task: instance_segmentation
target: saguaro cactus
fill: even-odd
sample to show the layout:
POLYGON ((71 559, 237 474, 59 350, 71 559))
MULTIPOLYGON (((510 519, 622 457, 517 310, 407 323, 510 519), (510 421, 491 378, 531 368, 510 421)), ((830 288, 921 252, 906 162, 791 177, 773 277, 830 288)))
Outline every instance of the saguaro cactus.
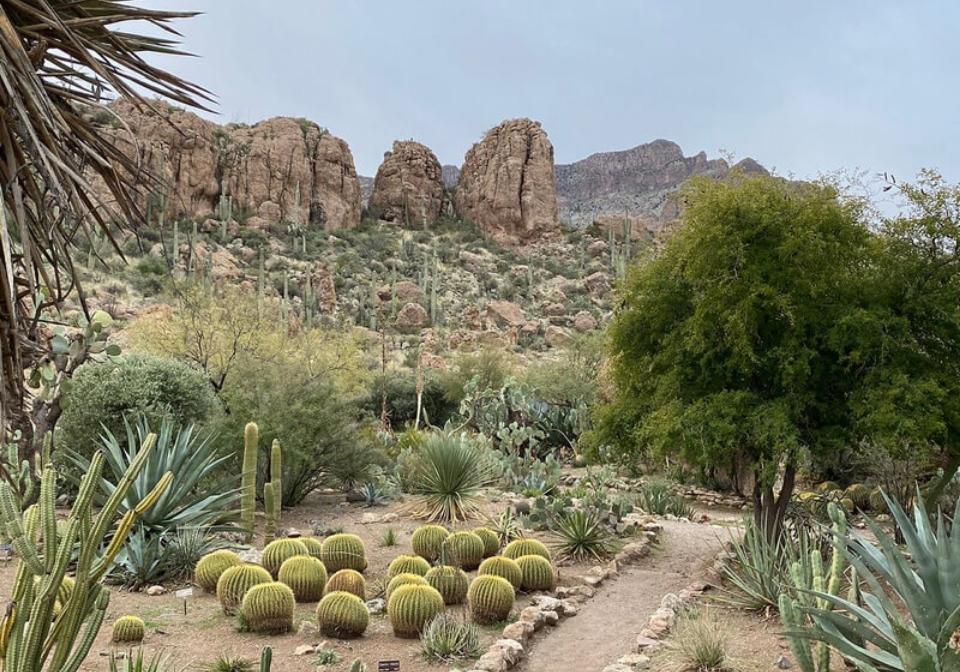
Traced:
POLYGON ((259 432, 258 425, 252 421, 245 426, 244 437, 244 450, 242 464, 241 497, 241 524, 244 531, 244 536, 247 543, 251 542, 254 532, 254 524, 256 501, 256 486, 257 454, 259 439, 259 432))
POLYGON ((265 484, 265 494, 264 498, 266 514, 266 535, 269 540, 274 539, 280 522, 282 503, 282 449, 279 440, 274 439, 271 448, 269 471, 270 469, 270 481, 265 484))
POLYGON ((75 672, 89 651, 102 625, 109 601, 109 592, 100 585, 139 518, 159 500, 173 479, 168 471, 149 494, 116 521, 118 509, 156 444, 156 435, 150 434, 143 443, 140 451, 102 507, 95 515, 93 499, 101 478, 103 454, 95 454, 81 484, 71 512, 59 537, 55 509, 57 472, 47 465, 41 471, 39 504, 28 508, 22 515, 16 508, 15 498, 8 482, 0 483, 0 520, 20 559, 10 605, 0 627, 0 653, 6 670, 21 672, 40 672, 44 670, 75 672), (63 603, 58 605, 58 595, 72 557, 76 557, 75 587, 63 603), (104 543, 112 529, 114 533, 104 549, 104 543), (42 553, 37 550, 41 535, 43 540, 42 553))

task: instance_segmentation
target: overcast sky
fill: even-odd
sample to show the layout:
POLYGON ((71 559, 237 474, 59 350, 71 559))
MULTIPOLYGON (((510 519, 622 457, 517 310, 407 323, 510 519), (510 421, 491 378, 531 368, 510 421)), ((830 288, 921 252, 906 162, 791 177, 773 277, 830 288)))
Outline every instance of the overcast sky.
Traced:
POLYGON ((557 162, 568 163, 598 151, 623 149, 658 138, 674 139, 687 153, 728 151, 738 158, 750 156, 786 175, 809 177, 843 168, 893 172, 903 179, 925 166, 941 169, 952 181, 960 181, 960 2, 819 2, 624 0, 482 0, 140 0, 145 6, 203 10, 204 15, 181 23, 185 47, 200 58, 163 63, 213 91, 219 97, 219 120, 251 122, 277 114, 310 118, 350 143, 360 173, 372 176, 392 140, 413 138, 431 147, 442 163, 460 164, 467 148, 500 120, 524 115, 541 121, 554 144, 557 162))

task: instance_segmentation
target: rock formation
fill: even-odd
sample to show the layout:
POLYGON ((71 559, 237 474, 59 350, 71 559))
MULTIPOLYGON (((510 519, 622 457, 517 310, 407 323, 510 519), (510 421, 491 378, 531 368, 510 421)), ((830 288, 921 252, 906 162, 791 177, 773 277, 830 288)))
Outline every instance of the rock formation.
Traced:
POLYGON ((553 147, 539 123, 526 119, 517 119, 504 122, 491 130, 467 152, 460 174, 455 197, 457 213, 463 218, 472 221, 486 234, 504 242, 516 242, 534 239, 558 227, 558 211, 554 172, 553 147))
POLYGON ((271 224, 280 219, 304 226, 334 229, 357 226, 360 220, 360 186, 348 144, 308 120, 278 117, 250 126, 233 124, 222 127, 191 113, 158 103, 155 111, 140 110, 127 100, 120 100, 112 106, 119 119, 109 130, 120 147, 137 157, 142 166, 166 177, 166 187, 152 199, 164 204, 168 215, 197 217, 217 211, 222 203, 228 203, 233 214, 254 213, 247 224, 271 224))
POLYGON ((384 153, 384 159, 377 172, 368 205, 369 209, 382 219, 415 227, 421 227, 433 223, 443 212, 445 204, 445 189, 440 164, 433 152, 422 144, 412 141, 395 141, 391 151, 384 153))

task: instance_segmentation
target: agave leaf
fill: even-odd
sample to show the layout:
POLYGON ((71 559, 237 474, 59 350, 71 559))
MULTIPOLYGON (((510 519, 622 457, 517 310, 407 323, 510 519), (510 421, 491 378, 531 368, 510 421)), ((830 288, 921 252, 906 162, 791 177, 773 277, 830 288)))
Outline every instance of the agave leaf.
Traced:
POLYGON ((936 645, 914 629, 904 624, 897 622, 893 624, 897 640, 901 660, 905 670, 912 672, 940 672, 939 659, 936 645))

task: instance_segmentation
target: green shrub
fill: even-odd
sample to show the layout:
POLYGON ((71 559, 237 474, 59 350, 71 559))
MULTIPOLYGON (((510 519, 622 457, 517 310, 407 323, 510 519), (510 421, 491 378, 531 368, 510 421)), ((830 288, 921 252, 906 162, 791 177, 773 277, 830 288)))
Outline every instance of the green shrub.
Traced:
POLYGON ((662 516, 671 515, 681 518, 690 518, 694 512, 693 508, 683 496, 671 492, 665 485, 652 483, 642 486, 637 496, 637 505, 646 513, 662 516))
POLYGON ((63 445, 88 458, 102 445, 100 439, 105 428, 116 436, 124 435, 124 417, 138 413, 143 414, 152 425, 158 426, 165 417, 182 426, 207 420, 219 405, 210 385, 203 374, 176 360, 144 355, 129 355, 100 363, 88 363, 77 370, 63 396, 63 413, 57 425, 63 445))
POLYGON ((164 579, 181 580, 191 575, 200 559, 209 553, 230 547, 229 542, 222 537, 209 532, 208 528, 180 528, 162 550, 162 566, 160 572, 164 579))
POLYGON ((441 613, 431 620, 421 634, 421 646, 426 659, 448 664, 456 661, 477 658, 482 652, 482 647, 480 641, 480 631, 475 625, 449 614, 441 613))
POLYGON ((709 672, 723 672, 732 669, 729 653, 729 645, 732 633, 729 627, 725 625, 724 620, 716 618, 710 610, 699 612, 688 611, 680 614, 666 646, 668 658, 675 662, 679 668, 709 672))
MULTIPOLYGON (((398 428, 413 424, 416 418, 417 406, 417 386, 416 373, 413 369, 389 370, 385 376, 377 375, 370 383, 368 395, 363 402, 363 407, 372 417, 379 417, 382 406, 382 395, 386 384, 387 412, 392 426, 398 428)), ((459 402, 448 399, 440 380, 441 374, 434 369, 424 370, 421 423, 441 427, 456 413, 459 402)))

